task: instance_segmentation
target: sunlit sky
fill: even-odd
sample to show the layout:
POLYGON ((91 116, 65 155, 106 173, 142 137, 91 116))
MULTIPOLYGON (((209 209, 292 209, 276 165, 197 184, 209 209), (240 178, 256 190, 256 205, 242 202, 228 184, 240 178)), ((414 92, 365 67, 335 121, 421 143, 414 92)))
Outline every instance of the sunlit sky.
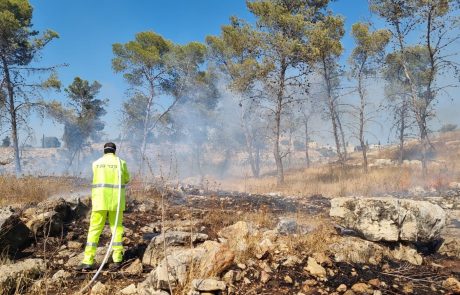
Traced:
MULTIPOLYGON (((121 75, 111 71, 112 43, 131 41, 137 32, 151 30, 177 43, 183 44, 193 41, 204 42, 206 35, 219 35, 221 25, 227 24, 230 16, 234 15, 253 22, 251 14, 247 11, 244 0, 131 0, 85 0, 73 1, 51 0, 30 0, 34 8, 33 23, 36 30, 52 29, 59 33, 60 38, 49 44, 42 54, 39 64, 48 65, 69 64, 58 71, 59 77, 65 86, 69 85, 76 76, 92 81, 96 80, 102 84, 100 98, 109 98, 108 113, 105 117, 106 127, 104 131, 108 137, 115 138, 120 132, 120 110, 122 102, 126 99, 125 92, 128 86, 123 80, 121 75)), ((345 17, 347 34, 343 40, 346 51, 344 61, 354 46, 349 32, 353 22, 368 20, 370 16, 366 0, 340 0, 331 4, 331 10, 345 17)), ((36 141, 33 145, 39 145, 41 135, 62 137, 63 127, 48 120, 41 120, 35 117, 32 124, 36 132, 36 141)), ((459 105, 444 101, 440 106, 441 113, 448 112, 459 121, 455 113, 459 105)), ((50 94, 49 98, 66 100, 63 92, 59 94, 50 94)), ((386 133, 379 134, 379 137, 389 137, 386 133)))

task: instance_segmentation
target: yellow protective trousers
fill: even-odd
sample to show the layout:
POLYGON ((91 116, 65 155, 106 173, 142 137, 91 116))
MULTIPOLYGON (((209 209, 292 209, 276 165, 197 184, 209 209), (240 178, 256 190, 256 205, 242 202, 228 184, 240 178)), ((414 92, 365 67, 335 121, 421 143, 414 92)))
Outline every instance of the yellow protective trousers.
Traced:
POLYGON ((115 227, 116 211, 111 211, 101 210, 99 211, 92 211, 91 215, 86 247, 85 246, 84 258, 82 262, 84 264, 93 265, 100 236, 104 228, 106 221, 108 215, 109 222, 112 234, 113 235, 116 227, 116 232, 112 246, 113 252, 112 257, 114 262, 121 262, 123 257, 123 247, 122 243, 123 229, 122 223, 123 217, 123 211, 120 211, 118 219, 118 223, 115 227))

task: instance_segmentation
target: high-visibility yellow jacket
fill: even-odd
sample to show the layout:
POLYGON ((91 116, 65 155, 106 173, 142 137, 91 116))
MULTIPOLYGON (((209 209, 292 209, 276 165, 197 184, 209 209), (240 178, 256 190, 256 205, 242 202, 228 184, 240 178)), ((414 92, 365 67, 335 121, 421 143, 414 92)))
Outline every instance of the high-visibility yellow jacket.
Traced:
MULTIPOLYGON (((112 153, 108 153, 94 162, 92 165, 93 174, 92 197, 92 210, 97 211, 103 210, 116 211, 118 203, 119 178, 118 175, 118 157, 112 153)), ((121 167, 121 199, 120 210, 125 211, 125 187, 129 180, 129 174, 126 163, 125 161, 120 159, 121 167)))

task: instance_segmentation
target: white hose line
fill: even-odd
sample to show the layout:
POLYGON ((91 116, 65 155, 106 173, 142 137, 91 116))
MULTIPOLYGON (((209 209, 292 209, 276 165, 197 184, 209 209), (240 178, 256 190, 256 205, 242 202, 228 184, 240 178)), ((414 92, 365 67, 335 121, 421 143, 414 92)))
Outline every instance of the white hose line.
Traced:
POLYGON ((118 182, 119 186, 118 197, 117 211, 115 221, 114 228, 108 250, 107 251, 103 261, 99 268, 89 283, 78 292, 80 294, 87 290, 95 281, 106 263, 112 249, 112 245, 115 237, 118 225, 119 215, 120 211, 121 197, 121 162, 119 157, 117 157, 118 161, 118 182))

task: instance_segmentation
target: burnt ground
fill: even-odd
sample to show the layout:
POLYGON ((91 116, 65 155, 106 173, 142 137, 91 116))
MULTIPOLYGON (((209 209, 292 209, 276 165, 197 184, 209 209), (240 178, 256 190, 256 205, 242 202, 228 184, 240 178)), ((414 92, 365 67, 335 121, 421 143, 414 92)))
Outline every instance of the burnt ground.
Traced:
MULTIPOLYGON (((391 261, 383 261, 378 265, 369 265, 342 263, 334 263, 326 268, 331 271, 327 280, 321 281, 317 280, 306 271, 307 257, 301 257, 301 262, 291 267, 279 266, 270 273, 271 280, 264 284, 258 279, 261 269, 256 265, 245 270, 248 281, 241 280, 236 282, 234 288, 237 294, 296 294, 300 292, 307 294, 330 294, 341 284, 345 284, 349 287, 358 282, 367 282, 372 279, 378 279, 382 284, 377 288, 384 294, 436 294, 443 291, 440 283, 450 275, 460 279, 460 260, 432 254, 425 257, 425 263, 420 266, 391 261), (286 282, 286 276, 292 277, 292 282, 286 282)), ((200 221, 195 224, 195 230, 208 234, 211 239, 217 239, 217 231, 225 226, 234 223, 238 218, 238 214, 247 212, 269 214, 271 219, 291 213, 305 215, 313 218, 326 216, 331 205, 328 199, 320 195, 308 197, 288 197, 221 192, 204 192, 197 190, 187 191, 183 194, 169 194, 166 201, 166 220, 185 221, 192 218, 200 221), (215 223, 217 214, 219 222, 215 223)), ((61 235, 56 237, 37 237, 35 243, 18 255, 17 259, 32 258, 44 258, 47 262, 49 276, 62 269, 72 273, 72 277, 59 289, 50 288, 47 294, 72 294, 78 291, 82 285, 90 279, 92 274, 75 272, 72 268, 64 265, 68 258, 62 258, 57 255, 70 240, 82 243, 81 249, 74 250, 75 253, 83 252, 88 226, 88 218, 67 223, 61 235)), ((161 210, 156 192, 151 191, 151 199, 141 200, 132 200, 129 204, 124 216, 125 236, 124 244, 127 248, 123 269, 127 268, 136 257, 141 259, 151 237, 160 233, 157 229, 149 233, 143 233, 142 228, 151 224, 158 224, 161 220, 161 210)), ((144 266, 143 273, 138 275, 129 274, 104 270, 98 280, 119 288, 143 281, 152 268, 144 266)), ((100 245, 105 245, 111 238, 106 226, 106 230, 101 236, 100 245)), ((268 256, 266 263, 277 263, 274 257, 268 256)))

